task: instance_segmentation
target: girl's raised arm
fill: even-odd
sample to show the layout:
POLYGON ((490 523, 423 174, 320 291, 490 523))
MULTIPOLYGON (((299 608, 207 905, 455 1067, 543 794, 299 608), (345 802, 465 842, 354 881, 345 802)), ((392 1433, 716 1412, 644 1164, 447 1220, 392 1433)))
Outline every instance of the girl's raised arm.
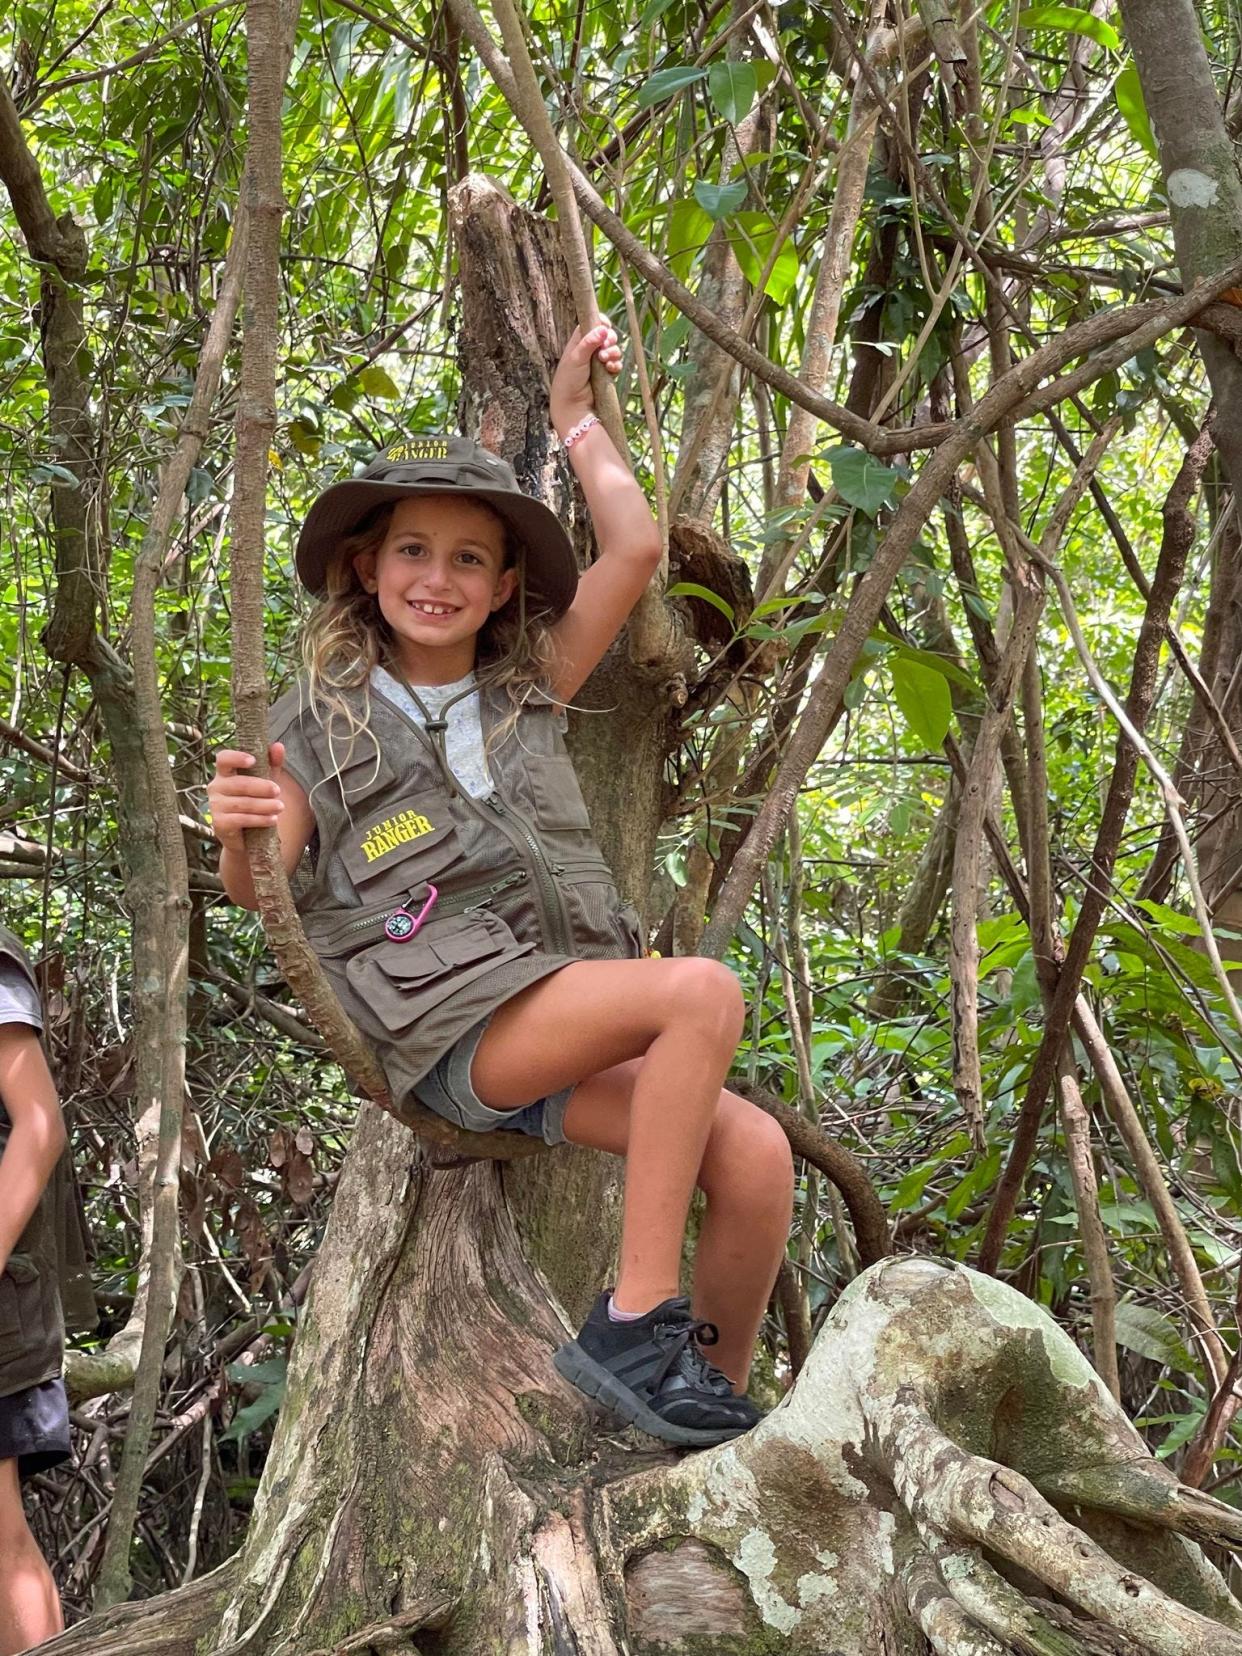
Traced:
MULTIPOLYGON (((590 511, 600 554, 581 578, 571 608, 550 630, 557 646, 558 665, 551 688, 559 701, 569 701, 602 658, 657 569, 661 555, 659 531, 645 497, 625 460, 618 454, 602 424, 594 423, 573 440, 568 451, 590 511)), ((595 412, 590 383, 590 361, 597 352, 606 370, 615 375, 620 369, 621 355, 614 329, 604 321, 584 335, 576 329, 560 360, 550 389, 550 414, 562 441, 595 412)))

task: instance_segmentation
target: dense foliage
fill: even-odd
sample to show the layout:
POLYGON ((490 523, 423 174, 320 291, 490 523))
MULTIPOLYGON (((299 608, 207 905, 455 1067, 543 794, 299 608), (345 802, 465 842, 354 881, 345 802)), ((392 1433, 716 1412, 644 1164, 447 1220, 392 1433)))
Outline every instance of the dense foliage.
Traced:
MULTIPOLYGON (((896 428, 962 411, 1007 364, 1100 309, 1178 289, 1167 211, 1136 72, 1105 6, 987 6, 980 18, 981 106, 972 112, 940 59, 883 64, 893 111, 850 127, 854 49, 886 6, 745 7, 653 0, 643 9, 537 6, 532 36, 551 114, 580 165, 638 238, 693 292, 727 246, 746 281, 744 329, 772 361, 799 372, 834 200, 834 176, 852 144, 872 145, 824 393, 896 428)), ((975 1147, 955 1097, 947 879, 920 859, 939 833, 952 863, 954 773, 945 738, 970 746, 986 704, 978 635, 1007 625, 1006 561, 989 480, 970 466, 921 534, 731 953, 753 1008, 738 1071, 815 1116, 859 1156, 894 1218, 899 1247, 973 1259, 1044 1023, 1029 929, 994 859, 977 895, 985 1146, 975 1147), (976 576, 964 584, 948 538, 956 519, 976 576), (937 900, 911 930, 911 910, 931 886, 937 900)), ((187 1272, 134 1563, 146 1591, 221 1558, 240 1536, 300 1297, 354 1113, 347 1086, 298 1026, 255 923, 219 898, 200 801, 211 752, 230 734, 228 542, 237 364, 233 359, 190 481, 158 599, 158 654, 196 902, 182 1194, 187 1272)), ((284 111, 283 333, 269 513, 267 631, 274 691, 295 671, 301 601, 291 577, 290 539, 311 496, 402 430, 453 429, 458 418, 456 261, 446 197, 468 168, 486 171, 527 206, 547 208, 540 167, 509 107, 443 8, 341 1, 302 8, 284 111)), ((88 504, 99 530, 99 630, 127 656, 133 562, 193 378, 241 196, 246 68, 241 5, 168 1, 142 14, 63 1, 13 7, 0 29, 0 62, 54 207, 81 225, 90 251, 83 295, 94 442, 88 504)), ((130 1111, 129 924, 110 750, 86 677, 47 659, 39 632, 55 598, 50 495, 83 485, 50 439, 37 270, 10 215, 0 245, 0 860, 4 916, 42 957, 53 1044, 95 1241, 105 1340, 128 1313, 141 1249, 130 1111)), ((757 607, 702 591, 733 642, 700 659, 668 776, 670 804, 647 908, 653 937, 669 947, 671 905, 754 812, 767 774, 749 761, 809 684, 847 598, 922 460, 917 449, 876 460, 821 425, 804 502, 774 505, 790 405, 766 383, 727 384, 733 424, 713 523, 756 575, 772 549, 797 545, 786 575, 757 607)), ((1147 1129, 1230 1349, 1240 1230, 1238 1029, 1203 952, 1180 864, 1152 876, 1164 815, 1159 789, 1142 770, 1084 988, 1147 1129)), ((1192 335, 1177 331, 1013 434, 1011 517, 1036 541, 1101 420, 1122 421, 1056 552, 1103 675, 1124 696, 1170 485, 1207 409, 1206 381, 1192 335)), ((1115 1284, 1123 1398, 1164 1454, 1175 1455, 1199 1427, 1212 1392, 1150 1200, 1078 1054, 1115 1284)), ((1055 909, 1067 933, 1080 906, 1118 736, 1051 599, 1038 636, 1055 909)), ((702 338, 670 300, 636 276, 622 397, 644 480, 654 488, 693 434, 684 399, 702 360, 702 338), (648 424, 634 364, 641 350, 652 381, 648 424)), ((1000 1267, 1090 1346, 1089 1288, 1061 1129, 1050 1109, 1000 1267)), ((126 1403, 114 1395, 80 1411, 84 1469, 46 1482, 42 1529, 75 1603, 87 1603, 126 1403)), ((1199 659, 1213 570, 1239 556, 1214 462, 1197 497, 1198 531, 1172 625, 1190 660, 1199 659)), ((804 1176, 792 1256, 813 1310, 830 1303, 855 1264, 833 1191, 804 1176)), ((1193 705, 1187 677, 1166 649, 1148 740, 1173 769, 1193 705)), ((1203 17, 1224 97, 1238 46, 1233 12, 1209 6, 1203 17)), ((601 307, 627 315, 619 255, 595 236, 601 307)), ((1021 866, 1026 831, 998 769, 992 797, 1002 836, 1021 866)), ((1212 1474, 1228 1499, 1242 1449, 1226 1438, 1212 1474)), ((1192 828, 1225 809, 1188 789, 1192 828)), ((777 1379, 789 1365, 777 1316, 769 1330, 777 1379)))

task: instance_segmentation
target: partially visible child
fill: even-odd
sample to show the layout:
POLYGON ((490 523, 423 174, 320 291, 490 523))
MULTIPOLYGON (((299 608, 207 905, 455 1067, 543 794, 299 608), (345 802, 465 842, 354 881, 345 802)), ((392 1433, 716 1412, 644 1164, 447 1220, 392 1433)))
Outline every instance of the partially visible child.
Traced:
POLYGON ((63 1194, 54 1175, 67 1142, 60 1106, 41 1042, 43 1019, 36 979, 14 934, 0 926, 0 1656, 14 1656, 51 1638, 64 1627, 54 1580, 25 1520, 20 1481, 70 1457, 68 1408, 62 1376, 63 1330, 56 1231, 65 1214, 57 1209, 63 1194))

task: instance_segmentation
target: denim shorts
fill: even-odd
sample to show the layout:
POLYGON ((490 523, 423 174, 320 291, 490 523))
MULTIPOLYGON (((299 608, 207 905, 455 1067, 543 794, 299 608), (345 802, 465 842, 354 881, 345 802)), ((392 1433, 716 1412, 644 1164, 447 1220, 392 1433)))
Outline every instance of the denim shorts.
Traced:
POLYGON ((0 1398, 0 1459, 17 1459, 19 1480, 55 1466, 70 1458, 71 1452, 67 1397, 63 1381, 58 1376, 0 1398))
POLYGON ((478 1047, 492 1017, 490 1013, 469 1029, 413 1088, 419 1103, 463 1129, 480 1132, 500 1130, 519 1131, 554 1145, 565 1143, 564 1118, 574 1085, 526 1106, 501 1111, 487 1106, 476 1096, 471 1079, 472 1064, 478 1047))

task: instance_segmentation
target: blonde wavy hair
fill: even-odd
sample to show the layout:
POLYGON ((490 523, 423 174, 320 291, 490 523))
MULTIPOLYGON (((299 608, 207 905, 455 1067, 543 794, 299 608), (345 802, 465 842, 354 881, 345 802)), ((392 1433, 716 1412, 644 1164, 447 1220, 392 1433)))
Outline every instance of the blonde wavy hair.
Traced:
MULTIPOLYGON (((378 598, 363 587, 353 566, 360 553, 378 551, 387 534, 395 501, 374 508, 351 533, 342 537, 326 572, 326 593, 303 625, 301 647, 311 705, 328 735, 333 754, 338 734, 346 741, 346 752, 339 764, 348 764, 357 737, 369 731, 371 669, 381 665, 401 678, 393 635, 380 610, 378 598), (359 719, 350 693, 362 691, 363 715, 359 719)), ((503 688, 511 706, 486 739, 488 753, 505 740, 530 701, 546 701, 556 654, 548 623, 538 614, 527 614, 522 548, 503 519, 486 502, 470 497, 474 505, 488 511, 501 526, 504 539, 503 568, 519 569, 518 589, 508 603, 491 615, 479 633, 475 670, 479 689, 503 688)))

